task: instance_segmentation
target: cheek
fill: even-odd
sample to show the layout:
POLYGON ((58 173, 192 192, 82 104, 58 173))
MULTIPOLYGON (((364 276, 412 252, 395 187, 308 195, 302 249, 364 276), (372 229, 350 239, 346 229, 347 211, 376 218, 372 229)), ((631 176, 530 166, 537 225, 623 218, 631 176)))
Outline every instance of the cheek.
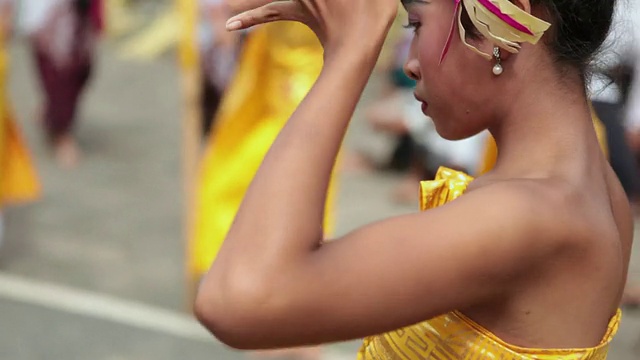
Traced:
POLYGON ((467 136, 474 132, 485 115, 483 110, 488 90, 483 86, 486 76, 479 76, 480 67, 486 71, 491 71, 491 64, 470 51, 459 38, 457 29, 455 30, 450 48, 442 64, 440 64, 440 58, 448 37, 450 23, 441 22, 430 26, 421 28, 419 36, 415 40, 415 53, 420 65, 421 77, 418 86, 429 103, 428 113, 433 119, 440 134, 446 138, 457 139, 467 136))
POLYGON ((419 36, 416 37, 417 44, 418 56, 423 68, 433 68, 438 66, 441 55, 445 47, 448 34, 448 26, 444 26, 444 23, 439 22, 437 23, 432 23, 424 25, 420 30, 419 36))
POLYGON ((426 97, 433 112, 433 116, 444 117, 450 118, 452 114, 451 104, 457 102, 459 95, 456 89, 460 86, 456 66, 452 60, 451 56, 447 56, 441 65, 440 60, 445 41, 441 41, 437 35, 425 34, 427 36, 421 37, 417 54, 420 65, 421 79, 419 86, 426 97))
POLYGON ((444 63, 439 66, 437 62, 424 69, 423 87, 429 102, 429 112, 433 119, 439 132, 443 137, 453 140, 463 138, 474 132, 477 124, 484 117, 482 104, 484 95, 482 90, 473 84, 474 78, 473 73, 464 68, 465 63, 454 56, 448 56, 444 63))
POLYGON ((424 32, 416 39, 417 43, 416 56, 419 62, 421 78, 418 86, 421 87, 430 104, 437 101, 437 97, 441 96, 446 83, 443 78, 442 68, 444 64, 440 65, 440 56, 442 49, 440 46, 441 42, 432 34, 424 32))

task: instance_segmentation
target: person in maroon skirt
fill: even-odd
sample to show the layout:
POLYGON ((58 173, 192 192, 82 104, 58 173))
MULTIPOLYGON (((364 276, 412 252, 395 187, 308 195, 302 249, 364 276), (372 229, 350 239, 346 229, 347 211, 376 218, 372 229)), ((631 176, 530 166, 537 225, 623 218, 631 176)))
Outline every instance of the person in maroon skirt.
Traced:
POLYGON ((96 41, 103 27, 103 7, 102 0, 55 0, 42 14, 40 24, 33 29, 30 36, 35 60, 43 92, 42 124, 57 161, 61 167, 70 168, 77 166, 80 154, 73 132, 80 101, 92 74, 96 41))

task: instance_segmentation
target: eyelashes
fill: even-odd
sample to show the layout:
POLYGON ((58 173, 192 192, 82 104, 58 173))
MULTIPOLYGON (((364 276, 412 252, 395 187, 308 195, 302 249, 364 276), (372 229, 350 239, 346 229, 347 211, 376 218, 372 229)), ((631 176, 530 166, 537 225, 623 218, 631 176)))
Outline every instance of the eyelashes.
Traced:
POLYGON ((415 21, 409 20, 407 24, 403 25, 403 28, 408 29, 413 29, 413 32, 416 34, 421 26, 421 23, 417 21, 415 21))

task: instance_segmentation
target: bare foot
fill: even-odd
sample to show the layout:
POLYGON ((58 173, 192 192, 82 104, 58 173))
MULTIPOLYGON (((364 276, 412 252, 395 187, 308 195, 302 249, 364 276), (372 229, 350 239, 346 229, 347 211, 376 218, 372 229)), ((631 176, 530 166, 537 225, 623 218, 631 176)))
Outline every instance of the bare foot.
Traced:
POLYGON ((54 141, 54 153, 55 159, 59 167, 66 169, 72 169, 77 167, 79 163, 80 159, 80 150, 74 138, 70 135, 63 135, 54 141))

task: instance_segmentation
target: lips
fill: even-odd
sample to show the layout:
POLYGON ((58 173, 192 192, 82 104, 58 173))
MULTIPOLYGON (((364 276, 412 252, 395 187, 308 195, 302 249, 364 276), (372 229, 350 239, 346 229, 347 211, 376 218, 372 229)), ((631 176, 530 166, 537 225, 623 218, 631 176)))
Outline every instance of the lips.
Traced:
POLYGON ((426 114, 428 107, 428 103, 424 102, 422 102, 421 107, 422 112, 426 115, 428 114, 426 114))
POLYGON ((414 96, 417 101, 421 103, 421 108, 422 112, 426 115, 426 112, 428 108, 428 103, 419 96, 418 94, 414 93, 414 96))

